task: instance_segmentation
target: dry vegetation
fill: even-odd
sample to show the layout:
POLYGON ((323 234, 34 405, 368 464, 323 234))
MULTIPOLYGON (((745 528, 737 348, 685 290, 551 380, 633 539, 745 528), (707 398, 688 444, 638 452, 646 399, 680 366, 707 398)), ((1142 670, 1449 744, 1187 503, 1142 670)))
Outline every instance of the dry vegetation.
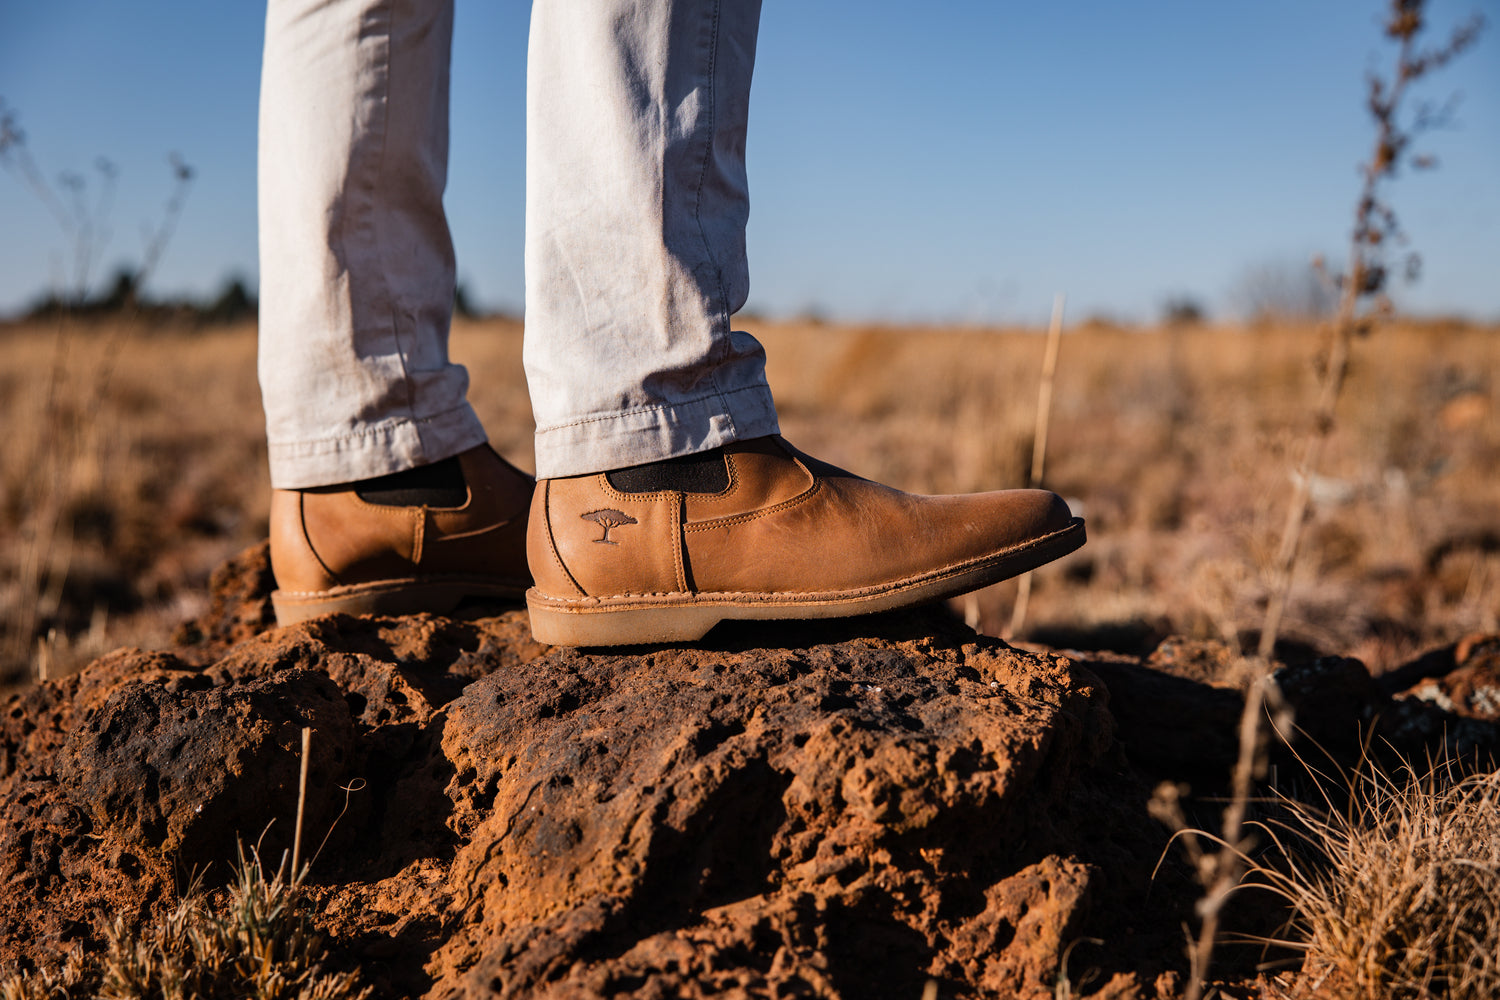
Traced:
MULTIPOLYGON (((1311 328, 1126 330, 1085 327, 1063 339, 1046 485, 1080 504, 1089 522, 1091 544, 1060 567, 1040 575, 1031 620, 1039 637, 1124 644, 1168 631, 1244 642, 1259 625, 1294 457, 1315 387, 1311 328)), ((1359 361, 1314 496, 1308 555, 1294 589, 1286 634, 1294 640, 1364 658, 1377 670, 1400 662, 1419 647, 1494 623, 1500 591, 1494 536, 1496 429, 1491 407, 1499 345, 1491 329, 1404 325, 1382 332, 1359 361)), ((939 490, 1024 485, 1043 338, 1030 333, 780 330, 766 335, 787 434, 833 458, 911 488, 939 490)), ((1004 623, 1011 588, 985 594, 983 623, 992 632, 1004 623)))
MULTIPOLYGON (((265 533, 268 490, 250 325, 210 330, 78 324, 0 329, 0 412, 7 430, 0 495, 0 612, 8 677, 65 670, 119 643, 159 644, 204 601, 206 578, 217 562, 265 533)), ((1085 325, 1063 336, 1046 485, 1066 495, 1089 520, 1090 545, 1036 579, 1028 635, 1056 643, 1140 648, 1167 632, 1212 637, 1250 648, 1261 617, 1297 444, 1315 387, 1313 330, 1304 327, 1123 329, 1085 325)), ((1406 324, 1381 330, 1358 356, 1313 497, 1308 539, 1283 633, 1292 642, 1363 658, 1377 672, 1470 631, 1495 629, 1500 606, 1500 428, 1494 413, 1500 331, 1454 323, 1406 324)), ((911 329, 751 323, 766 345, 785 434, 802 448, 859 472, 915 491, 948 491, 1025 485, 1044 339, 1034 331, 911 329)), ((529 404, 519 367, 520 326, 498 320, 458 325, 452 350, 472 370, 474 401, 500 450, 524 465, 531 460, 529 404)), ((981 594, 982 628, 997 633, 1008 621, 1014 583, 981 594)))
POLYGON ((0 650, 5 675, 65 670, 121 643, 162 643, 174 623, 201 606, 206 575, 234 546, 264 533, 268 499, 252 330, 154 331, 109 324, 0 330, 0 401, 6 433, 0 465, 0 650))
POLYGON ((112 1000, 206 1000, 223 997, 253 997, 259 1000, 365 1000, 370 991, 361 987, 356 974, 326 970, 327 954, 297 887, 280 870, 271 872, 253 852, 250 858, 241 857, 233 884, 212 896, 191 890, 163 920, 143 929, 117 918, 106 932, 106 947, 100 955, 75 952, 61 969, 0 977, 0 1000, 68 1000, 92 996, 112 1000))
MULTIPOLYGON (((1039 576, 1031 620, 1037 637, 1128 646, 1171 631, 1245 644, 1259 624, 1297 445, 1315 388, 1312 328, 1129 330, 1083 327, 1064 336, 1045 484, 1083 507, 1092 540, 1082 552, 1039 576)), ((1493 626, 1500 603, 1500 562, 1496 550, 1494 465, 1500 438, 1491 407, 1500 342, 1492 329, 1404 325, 1382 332, 1359 361, 1315 495, 1308 554, 1293 593, 1287 636, 1323 650, 1362 656, 1377 670, 1400 663, 1421 647, 1493 626)), ((779 329, 763 330, 786 434, 822 456, 911 489, 939 491, 1025 485, 1043 341, 1035 332, 779 329)), ((983 627, 996 632, 1006 621, 1014 585, 982 595, 983 627)))
POLYGON ((1286 900, 1293 912, 1294 947, 1306 951, 1301 994, 1348 1000, 1411 1000, 1433 996, 1470 1000, 1495 997, 1500 990, 1500 774, 1481 774, 1458 779, 1444 767, 1422 775, 1388 775, 1377 769, 1362 770, 1351 782, 1349 804, 1326 800, 1321 808, 1291 799, 1283 800, 1290 818, 1266 829, 1275 846, 1251 870, 1253 879, 1286 900))

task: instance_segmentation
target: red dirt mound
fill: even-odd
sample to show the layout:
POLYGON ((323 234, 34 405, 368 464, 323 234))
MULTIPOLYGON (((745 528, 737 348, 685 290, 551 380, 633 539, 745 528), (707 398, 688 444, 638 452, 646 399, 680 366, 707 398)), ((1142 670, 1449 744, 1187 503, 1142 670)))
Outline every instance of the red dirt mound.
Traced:
MULTIPOLYGON (((520 610, 484 609, 472 619, 333 617, 267 631, 265 552, 255 548, 218 573, 211 613, 182 631, 173 654, 124 650, 9 700, 0 721, 0 968, 55 963, 72 945, 97 946, 109 919, 146 920, 167 910, 195 872, 222 883, 241 839, 278 858, 293 830, 301 728, 313 728, 306 843, 323 841, 309 888, 335 958, 388 997, 919 996, 930 978, 943 996, 1052 996, 1073 943, 1073 976, 1093 968, 1095 996, 1155 995, 1154 978, 1180 956, 1181 876, 1149 884, 1167 833, 1148 817, 1141 772, 1180 779, 1193 760, 1194 705, 1207 721, 1235 716, 1237 689, 1100 658, 1123 712, 1118 723, 1099 675, 1062 655, 1014 649, 971 633, 935 610, 812 625, 747 625, 714 634, 707 645, 594 653, 537 646, 520 610)), ((1355 661, 1340 661, 1286 687, 1358 715, 1379 693, 1355 661)))

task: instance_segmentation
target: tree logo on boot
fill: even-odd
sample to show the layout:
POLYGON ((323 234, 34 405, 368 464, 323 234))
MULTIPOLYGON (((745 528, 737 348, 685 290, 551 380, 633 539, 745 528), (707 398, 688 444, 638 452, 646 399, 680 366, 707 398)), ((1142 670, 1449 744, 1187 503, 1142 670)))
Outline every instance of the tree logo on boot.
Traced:
POLYGON ((636 519, 621 511, 613 509, 600 509, 580 515, 581 519, 594 522, 602 527, 604 535, 592 541, 599 543, 615 545, 619 543, 609 539, 609 533, 612 528, 627 524, 634 524, 639 523, 636 519))

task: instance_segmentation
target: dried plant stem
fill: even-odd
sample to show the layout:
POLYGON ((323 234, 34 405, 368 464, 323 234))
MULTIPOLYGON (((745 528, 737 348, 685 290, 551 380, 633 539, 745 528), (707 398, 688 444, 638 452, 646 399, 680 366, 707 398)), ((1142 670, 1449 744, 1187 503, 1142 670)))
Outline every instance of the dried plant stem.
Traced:
POLYGON ((310 744, 312 732, 311 728, 304 727, 301 732, 301 752, 299 786, 292 858, 292 868, 291 877, 294 885, 299 883, 302 877, 301 860, 301 849, 304 821, 310 750, 310 744))
POLYGON ((1246 817, 1256 775, 1264 769, 1266 754, 1261 723, 1270 676, 1268 665, 1263 660, 1246 693, 1245 702, 1239 725, 1239 749, 1232 778, 1231 797, 1223 816, 1223 826, 1218 855, 1204 857, 1200 872, 1205 878, 1205 894, 1196 907, 1201 921, 1198 935, 1189 948, 1192 974, 1185 1000, 1199 1000, 1218 935, 1219 922, 1223 907, 1240 882, 1246 869, 1244 860, 1253 843, 1246 832, 1246 817))
MULTIPOLYGON (((1312 481, 1319 467, 1323 449, 1334 426, 1337 407, 1347 376, 1353 338, 1361 327, 1358 316, 1359 288, 1363 285, 1367 266, 1357 236, 1351 251, 1351 273, 1344 279, 1338 312, 1332 324, 1331 341, 1310 431, 1304 443, 1302 458, 1295 477, 1286 520, 1273 569, 1266 615, 1257 650, 1258 659, 1269 662, 1279 633, 1308 511, 1312 481)), ((1367 168, 1361 205, 1371 200, 1376 179, 1367 168)))
POLYGON ((1272 570, 1267 609, 1239 727, 1239 751, 1232 778, 1232 796, 1224 812, 1218 853, 1200 859, 1199 878, 1206 891, 1198 906, 1200 930, 1190 947, 1192 974, 1186 999, 1200 999, 1215 944, 1223 905, 1243 877, 1253 841, 1245 820, 1256 778, 1264 773, 1267 757, 1263 720, 1271 687, 1272 657, 1284 614, 1309 506, 1311 485, 1334 425, 1338 404, 1348 374, 1353 338, 1370 330, 1375 313, 1390 308, 1382 295, 1386 280, 1386 254, 1400 234, 1394 213, 1379 198, 1380 183, 1393 175, 1406 154, 1413 134, 1430 124, 1423 115, 1409 128, 1403 128, 1397 116, 1410 83, 1467 47, 1478 34, 1479 21, 1472 21, 1455 31, 1443 48, 1420 52, 1415 43, 1424 23, 1423 0, 1392 0, 1384 32, 1399 45, 1392 79, 1370 78, 1367 106, 1376 124, 1374 151, 1362 168, 1346 273, 1338 279, 1339 307, 1328 331, 1328 343, 1310 429, 1304 444, 1281 541, 1272 570), (1375 311, 1361 308, 1366 299, 1375 299, 1375 311))
MULTIPOLYGON (((1052 400, 1066 298, 1065 293, 1056 293, 1054 300, 1044 359, 1042 376, 1038 396, 1033 452, 1028 484, 1032 488, 1039 487, 1043 479, 1052 400)), ((1006 638, 1012 638, 1020 634, 1028 612, 1032 575, 1028 573, 1021 575, 1018 585, 1018 592, 1006 638)))
POLYGON ((156 269, 175 231, 191 188, 195 171, 174 153, 168 156, 174 179, 174 185, 157 226, 146 234, 142 260, 134 279, 134 290, 127 303, 123 322, 116 325, 101 349, 99 362, 95 369, 93 391, 89 409, 90 419, 97 417, 121 352, 135 326, 134 322, 140 311, 139 293, 156 269))
POLYGON ((1043 478, 1052 401, 1066 299, 1066 295, 1060 292, 1055 295, 1049 328, 1041 382, 1039 390, 1036 420, 1036 433, 1029 482, 1032 487, 1039 486, 1043 478))
POLYGON ((135 273, 120 315, 97 353, 82 406, 64 402, 63 388, 73 368, 71 345, 76 318, 88 307, 90 276, 112 235, 109 220, 115 199, 117 168, 103 157, 95 163, 100 179, 97 196, 90 198, 84 175, 67 170, 52 184, 29 150, 15 112, 0 102, 0 167, 17 177, 53 217, 70 249, 73 262, 71 286, 61 292, 50 374, 40 414, 39 466, 30 486, 22 491, 24 551, 18 596, 0 626, 0 673, 43 654, 52 659, 51 639, 33 655, 33 645, 61 608, 77 543, 69 502, 80 490, 80 474, 95 469, 89 488, 96 488, 102 476, 98 468, 112 450, 100 423, 113 371, 140 312, 138 293, 156 270, 176 229, 192 184, 193 170, 175 154, 169 157, 174 183, 158 224, 146 231, 141 265, 135 273))
MULTIPOLYGON (((1334 427, 1337 407, 1348 372, 1353 338, 1370 330, 1374 317, 1360 308, 1364 300, 1374 298, 1382 312, 1390 307, 1382 294, 1387 282, 1386 256, 1389 246, 1401 237, 1394 213, 1379 197, 1380 183, 1393 176, 1408 151, 1413 135, 1434 124, 1433 117, 1424 110, 1410 127, 1403 127, 1397 116, 1410 84, 1452 58, 1475 41, 1482 23, 1477 17, 1456 29, 1442 48, 1419 51, 1416 40, 1424 24, 1423 0, 1393 0, 1385 34, 1399 43, 1395 68, 1389 83, 1372 76, 1369 86, 1368 108, 1376 124, 1374 152, 1361 169, 1361 187, 1357 201, 1346 274, 1339 279, 1339 306, 1329 331, 1329 344, 1312 421, 1295 481, 1281 542, 1272 571, 1266 616, 1256 655, 1268 662, 1280 631, 1307 515, 1311 488, 1327 440, 1334 427)), ((1424 158, 1417 157, 1412 162, 1420 167, 1424 158)))

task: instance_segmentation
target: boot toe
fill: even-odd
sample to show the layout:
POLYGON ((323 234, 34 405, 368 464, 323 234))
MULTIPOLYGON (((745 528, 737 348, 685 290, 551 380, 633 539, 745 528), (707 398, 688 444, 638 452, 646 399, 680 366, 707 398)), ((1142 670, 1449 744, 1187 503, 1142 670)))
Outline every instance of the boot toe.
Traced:
POLYGON ((1062 497, 1050 491, 1037 489, 1005 491, 1004 495, 1009 495, 1009 517, 1018 533, 1024 538, 1033 538, 1052 534, 1067 529, 1074 519, 1071 509, 1062 497))

